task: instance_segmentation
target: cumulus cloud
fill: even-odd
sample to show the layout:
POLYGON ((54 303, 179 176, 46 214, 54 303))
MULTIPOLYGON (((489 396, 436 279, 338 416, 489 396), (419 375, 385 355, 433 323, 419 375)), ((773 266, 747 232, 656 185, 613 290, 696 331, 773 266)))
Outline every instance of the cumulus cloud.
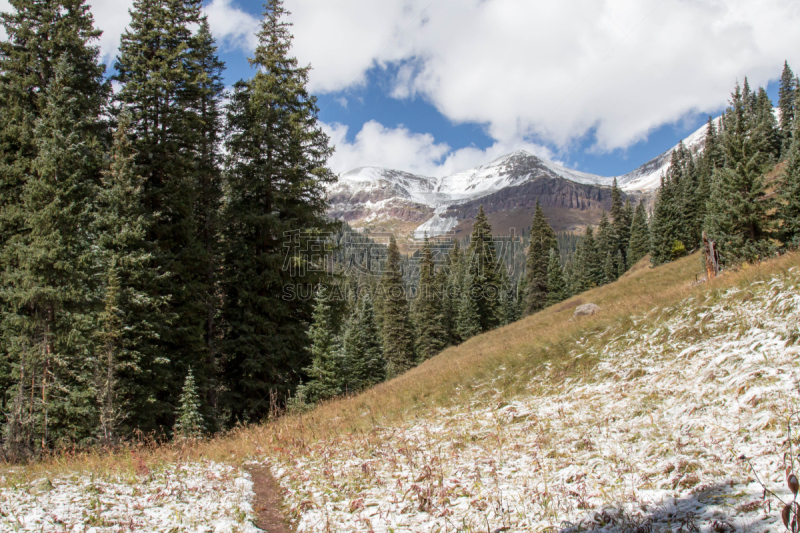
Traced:
POLYGON ((347 140, 348 126, 340 124, 320 124, 324 130, 330 137, 336 151, 328 163, 334 172, 341 173, 357 167, 372 166, 396 169, 427 176, 438 177, 449 175, 480 165, 513 151, 521 149, 548 159, 553 159, 553 154, 545 147, 525 142, 510 144, 498 142, 485 149, 470 147, 453 150, 445 143, 437 143, 432 135, 414 133, 402 126, 395 128, 387 128, 375 121, 368 121, 354 137, 352 141, 347 140))
POLYGON ((794 0, 766 0, 756 3, 749 0, 641 0, 565 0, 558 2, 532 2, 528 0, 356 0, 287 0, 286 5, 293 14, 296 55, 314 67, 311 77, 312 90, 336 92, 347 88, 352 80, 363 80, 368 69, 397 66, 390 94, 398 98, 424 97, 452 121, 486 124, 490 135, 502 144, 522 137, 535 138, 565 148, 588 132, 595 131, 598 151, 624 148, 643 139, 659 125, 676 122, 697 111, 710 112, 724 106, 735 79, 748 75, 753 85, 762 85, 778 76, 784 59, 800 67, 800 50, 796 29, 800 21, 800 4, 794 0))
MULTIPOLYGON (((250 53, 256 46, 255 34, 260 26, 260 19, 239 8, 230 0, 213 0, 203 7, 203 11, 208 17, 212 33, 220 46, 227 49, 235 48, 250 53)), ((130 9, 133 5, 133 0, 88 0, 96 26, 104 32, 98 43, 101 50, 101 59, 109 65, 114 60, 118 52, 120 37, 130 23, 130 9)), ((4 10, 4 3, 7 4, 7 0, 0 0, 0 10, 4 10)))

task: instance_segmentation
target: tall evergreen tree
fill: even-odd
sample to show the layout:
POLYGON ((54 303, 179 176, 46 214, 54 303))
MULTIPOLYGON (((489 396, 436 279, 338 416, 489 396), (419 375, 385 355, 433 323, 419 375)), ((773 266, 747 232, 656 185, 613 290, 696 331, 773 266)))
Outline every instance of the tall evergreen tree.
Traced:
POLYGON ((547 221, 538 200, 531 225, 530 236, 530 243, 526 261, 525 280, 525 314, 534 313, 544 308, 547 301, 548 279, 548 266, 550 250, 558 250, 558 243, 554 231, 547 221))
POLYGON ((594 228, 590 225, 586 230, 585 238, 582 242, 582 261, 583 273, 582 275, 585 288, 582 290, 587 290, 594 287, 601 286, 604 282, 605 277, 604 268, 604 263, 605 257, 601 253, 596 239, 594 233, 594 228))
POLYGON ((492 236, 490 223, 481 205, 475 220, 470 240, 469 250, 467 251, 468 273, 471 279, 471 296, 477 306, 480 318, 481 331, 485 332, 495 328, 503 323, 503 311, 501 299, 501 292, 507 288, 503 284, 502 269, 502 259, 498 258, 492 236))
POLYGON ((347 370, 343 389, 348 392, 356 392, 385 380, 386 370, 386 365, 380 340, 380 336, 375 319, 372 301, 368 296, 362 296, 344 330, 342 337, 342 353, 344 360, 343 364, 347 370))
POLYGON ((162 274, 153 265, 146 240, 148 218, 142 204, 142 178, 135 170, 133 148, 130 139, 130 116, 125 111, 120 117, 110 156, 110 166, 104 171, 93 222, 99 266, 105 276, 104 307, 96 332, 102 361, 98 373, 102 402, 104 439, 113 441, 126 436, 135 430, 150 432, 154 430, 150 384, 158 380, 160 374, 170 371, 167 358, 151 358, 142 347, 156 339, 160 328, 155 324, 164 317, 163 309, 167 300, 155 294, 155 277, 162 274))
POLYGON ((549 306, 562 301, 568 297, 566 284, 559 256, 556 250, 551 249, 549 254, 548 275, 548 282, 547 305, 549 306))
POLYGON ((442 308, 441 301, 441 293, 437 287, 436 280, 435 266, 430 241, 426 236, 422 250, 420 265, 420 274, 417 298, 415 302, 415 314, 416 352, 419 359, 423 361, 432 357, 443 349, 445 333, 442 326, 441 319, 442 308))
POLYGON ((10 358, 18 363, 16 395, 30 386, 27 424, 23 421, 16 405, 9 426, 11 443, 27 442, 27 449, 46 450, 59 440, 86 441, 95 437, 98 415, 94 385, 95 353, 92 343, 92 331, 100 306, 96 294, 94 256, 91 240, 92 210, 100 180, 102 147, 98 124, 104 96, 98 75, 93 92, 85 93, 71 85, 74 70, 65 54, 55 68, 54 78, 47 89, 46 104, 34 128, 34 142, 37 152, 22 191, 24 232, 11 237, 6 244, 6 256, 15 267, 4 272, 4 295, 10 308, 3 318, 3 331, 11 340, 8 346, 10 358))
POLYGON ((616 239, 616 248, 613 254, 621 253, 623 257, 623 263, 620 265, 623 270, 627 270, 627 260, 625 259, 629 245, 631 228, 633 213, 633 209, 628 198, 623 205, 622 197, 622 193, 618 186, 616 178, 614 178, 612 189, 612 204, 611 215, 612 223, 616 239))
POLYGON ((171 372, 160 373, 150 385, 155 426, 169 428, 173 425, 176 393, 181 387, 180 377, 191 365, 202 398, 208 397, 208 382, 214 368, 209 365, 208 347, 204 335, 207 316, 206 301, 208 293, 204 244, 200 239, 196 209, 199 193, 198 181, 207 178, 209 169, 200 167, 198 154, 204 141, 202 119, 197 116, 198 101, 209 97, 201 81, 209 72, 202 72, 198 64, 197 38, 192 33, 192 28, 201 23, 201 0, 134 0, 130 26, 122 35, 114 76, 120 87, 115 96, 119 107, 130 112, 137 172, 143 177, 142 200, 148 218, 147 235, 154 267, 169 274, 155 279, 157 294, 169 297, 169 306, 162 309, 164 315, 156 323, 161 328, 156 339, 139 348, 154 360, 169 354, 171 372))
POLYGON ((310 348, 311 364, 305 371, 309 377, 309 381, 303 385, 303 395, 309 402, 314 403, 330 399, 342 393, 343 371, 342 365, 343 361, 339 339, 333 330, 331 319, 330 293, 322 286, 318 291, 311 324, 308 334, 311 344, 310 348))
POLYGON ((477 286, 473 282, 472 276, 468 276, 465 280, 464 286, 458 308, 457 327, 458 334, 461 340, 465 341, 474 336, 482 333, 480 310, 478 304, 477 286))
POLYGON ((793 248, 800 246, 800 133, 800 121, 796 121, 794 135, 786 159, 787 163, 782 180, 780 190, 780 200, 778 208, 777 218, 781 221, 780 238, 783 243, 793 248))
POLYGON ((650 233, 648 225, 647 215, 644 204, 644 201, 640 201, 637 205, 633 218, 630 234, 630 242, 627 256, 629 265, 632 266, 649 253, 650 247, 650 233))
MULTIPOLYGON (((32 310, 17 308, 21 298, 8 276, 20 279, 18 270, 25 267, 19 263, 21 247, 25 247, 30 231, 25 199, 27 180, 38 173, 34 165, 39 154, 43 131, 36 133, 36 128, 49 106, 50 122, 98 117, 98 99, 104 99, 109 88, 102 80, 103 67, 97 64, 98 50, 93 41, 101 34, 94 27, 89 6, 82 0, 39 2, 28 0, 10 0, 10 9, 0 14, 0 24, 6 32, 0 44, 0 178, 0 283, 5 289, 0 295, 0 353, 6 354, 0 366, 0 407, 6 413, 16 410, 24 393, 15 383, 38 381, 34 368, 19 359, 19 343, 31 342, 17 337, 17 318, 31 316, 32 310), (52 102, 59 91, 64 99, 76 94, 69 102, 69 117, 54 118, 60 112, 52 108, 52 102), (62 63, 71 70, 66 77, 58 72, 62 63), (55 91, 49 89, 58 75, 61 88, 55 91)), ((80 136, 102 137, 106 126, 101 120, 83 120, 80 136), (86 129, 90 124, 97 130, 91 134, 86 129)), ((7 447, 14 448, 17 443, 29 448, 28 444, 13 440, 21 436, 18 416, 14 415, 6 423, 6 434, 13 436, 7 447)), ((52 136, 64 135, 63 129, 52 136)), ((96 163, 94 159, 88 162, 90 166, 96 163)))
POLYGON ((759 125, 754 115, 749 112, 745 95, 737 84, 731 100, 731 105, 726 112, 721 142, 725 157, 725 168, 716 171, 705 225, 710 238, 717 242, 722 262, 727 264, 758 259, 770 253, 768 213, 771 207, 765 192, 763 174, 770 160, 768 142, 764 136, 759 134, 759 125))
POLYGON ((392 378, 404 372, 413 366, 415 361, 413 335, 409 314, 409 308, 402 276, 400 253, 396 241, 392 235, 389 245, 387 263, 381 280, 380 295, 382 299, 382 331, 384 354, 387 366, 387 377, 392 378))
POLYGON ((782 153, 787 154, 790 148, 793 137, 794 123, 796 111, 796 93, 797 89, 795 76, 787 62, 785 61, 780 81, 778 107, 780 111, 780 120, 779 125, 782 144, 782 153))
POLYGON ((223 277, 224 302, 221 315, 225 338, 219 347, 221 372, 226 390, 225 405, 233 420, 259 419, 268 413, 270 392, 279 397, 286 397, 300 380, 302 370, 308 363, 305 328, 311 317, 312 306, 304 298, 284 298, 284 286, 296 284, 316 285, 322 276, 319 265, 312 264, 309 241, 318 239, 316 231, 326 231, 332 227, 325 217, 326 201, 324 185, 336 179, 326 165, 331 150, 327 138, 318 125, 316 99, 306 91, 309 68, 298 68, 296 59, 289 56, 291 37, 282 4, 279 0, 267 0, 254 57, 249 61, 256 71, 252 79, 237 83, 227 109, 227 140, 226 201, 223 213, 224 238, 223 277), (292 242, 284 242, 288 231, 292 242))

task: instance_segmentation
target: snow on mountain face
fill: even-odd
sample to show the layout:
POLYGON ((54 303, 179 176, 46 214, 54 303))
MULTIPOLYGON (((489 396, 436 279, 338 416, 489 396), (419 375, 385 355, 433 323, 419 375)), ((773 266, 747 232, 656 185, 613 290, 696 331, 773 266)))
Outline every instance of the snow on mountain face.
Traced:
MULTIPOLYGON (((660 185, 661 176, 665 174, 670 165, 672 153, 680 145, 676 146, 660 155, 631 172, 618 178, 618 184, 624 191, 635 192, 645 192, 649 193, 655 191, 660 185)), ((684 146, 693 153, 701 152, 704 148, 707 125, 704 125, 683 141, 684 146)), ((720 117, 713 122, 719 128, 720 117)))
MULTIPOLYGON (((614 178, 595 175, 570 169, 520 150, 501 157, 485 165, 440 178, 420 176, 400 171, 371 167, 362 167, 340 175, 339 182, 329 187, 328 196, 331 204, 330 215, 354 222, 372 222, 378 220, 401 219, 408 222, 420 223, 414 231, 416 237, 441 235, 453 229, 459 221, 452 216, 447 216, 448 208, 476 200, 499 192, 510 187, 517 187, 541 178, 559 178, 583 185, 610 187, 614 178)), ((659 186, 661 177, 669 167, 672 153, 676 146, 629 173, 617 177, 620 188, 627 193, 652 194, 659 186)), ((684 140, 684 145, 693 153, 701 152, 704 147, 706 129, 705 125, 684 140)), ((719 118, 714 121, 719 125, 719 118)))

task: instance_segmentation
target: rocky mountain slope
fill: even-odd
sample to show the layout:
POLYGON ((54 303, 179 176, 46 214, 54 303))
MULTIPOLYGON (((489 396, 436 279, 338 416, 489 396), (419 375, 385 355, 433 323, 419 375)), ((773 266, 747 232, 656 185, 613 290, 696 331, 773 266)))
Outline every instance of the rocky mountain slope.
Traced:
MULTIPOLYGON (((413 232, 417 238, 453 232, 457 235, 468 231, 479 205, 483 204, 497 233, 506 233, 513 228, 520 230, 528 225, 537 200, 541 203, 556 230, 580 231, 588 224, 596 224, 603 210, 610 209, 610 188, 614 178, 580 172, 543 159, 524 151, 517 151, 501 157, 485 165, 442 178, 419 176, 404 172, 373 167, 358 168, 340 175, 338 182, 329 188, 330 216, 350 222, 353 227, 384 231, 413 232)), ((669 165, 672 149, 629 173, 618 177, 619 187, 634 199, 651 194, 658 187, 660 177, 669 165)), ((705 126, 687 138, 685 144, 693 151, 702 150, 705 133, 705 126)))

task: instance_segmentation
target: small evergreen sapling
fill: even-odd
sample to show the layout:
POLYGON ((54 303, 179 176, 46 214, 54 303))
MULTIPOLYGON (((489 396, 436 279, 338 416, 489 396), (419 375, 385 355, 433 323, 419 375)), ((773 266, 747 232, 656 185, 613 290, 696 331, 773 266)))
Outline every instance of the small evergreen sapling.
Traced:
POLYGON ((204 429, 202 416, 200 413, 201 406, 193 374, 190 368, 184 383, 180 400, 180 404, 174 429, 175 436, 186 439, 195 439, 201 437, 204 429))

